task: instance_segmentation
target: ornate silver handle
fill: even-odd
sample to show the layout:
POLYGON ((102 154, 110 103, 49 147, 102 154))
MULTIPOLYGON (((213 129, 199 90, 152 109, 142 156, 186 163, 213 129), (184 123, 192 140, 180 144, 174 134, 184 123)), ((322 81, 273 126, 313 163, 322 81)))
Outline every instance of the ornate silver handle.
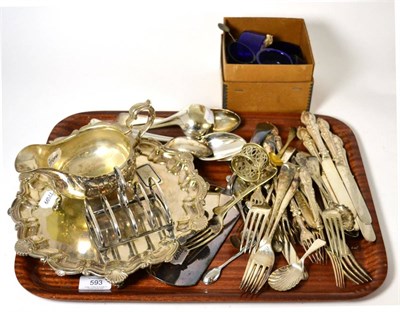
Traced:
POLYGON ((318 160, 320 163, 321 159, 317 147, 316 147, 314 142, 307 130, 306 128, 302 127, 298 127, 297 132, 297 137, 304 142, 303 143, 303 144, 312 156, 315 156, 318 160))
POLYGON ((316 122, 316 117, 311 113, 307 111, 306 111, 301 114, 301 120, 314 141, 317 147, 322 158, 330 157, 329 151, 325 145, 321 136, 319 128, 316 122))
POLYGON ((337 153, 336 160, 337 164, 340 164, 349 168, 350 168, 347 158, 345 148, 344 150, 343 141, 338 136, 334 135, 333 134, 333 139, 334 143, 337 153))
POLYGON ((136 137, 138 141, 147 130, 153 125, 155 118, 155 111, 151 104, 149 100, 145 101, 147 102, 142 103, 138 103, 132 106, 129 110, 129 115, 125 123, 128 130, 125 134, 129 134, 135 130, 137 133, 136 137), (143 124, 139 126, 134 124, 139 115, 143 113, 147 115, 147 121, 143 124))
POLYGON ((320 217, 321 209, 316 201, 315 192, 312 185, 312 180, 311 175, 305 167, 301 167, 300 170, 300 174, 299 172, 300 179, 304 187, 305 194, 308 200, 312 213, 313 213, 314 221, 317 227, 317 229, 321 229, 323 226, 322 222, 320 217))
POLYGON ((333 135, 331 131, 330 132, 330 127, 329 123, 325 120, 321 118, 317 118, 317 124, 319 128, 322 137, 331 154, 333 159, 336 160, 338 155, 337 154, 337 149, 333 139, 333 135))

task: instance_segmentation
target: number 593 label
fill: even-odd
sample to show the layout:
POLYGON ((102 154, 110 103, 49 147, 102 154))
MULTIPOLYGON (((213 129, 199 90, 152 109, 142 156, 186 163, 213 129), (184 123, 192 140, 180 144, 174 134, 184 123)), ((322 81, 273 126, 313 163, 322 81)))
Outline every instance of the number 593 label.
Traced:
POLYGON ((99 292, 110 291, 111 289, 111 283, 108 282, 105 278, 94 276, 86 276, 82 275, 80 278, 79 283, 79 291, 82 292, 99 292))

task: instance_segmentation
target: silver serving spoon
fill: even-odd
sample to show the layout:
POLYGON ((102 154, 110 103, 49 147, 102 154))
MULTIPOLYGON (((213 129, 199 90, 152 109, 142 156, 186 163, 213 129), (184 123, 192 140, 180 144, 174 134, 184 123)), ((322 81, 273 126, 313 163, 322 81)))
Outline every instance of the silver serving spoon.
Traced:
POLYGON ((208 157, 213 155, 213 152, 211 148, 206 144, 195 139, 194 139, 187 137, 176 137, 174 138, 173 138, 165 144, 166 149, 167 148, 172 149, 182 152, 189 152, 195 156, 195 157, 200 158, 208 157))
POLYGON ((189 152, 203 161, 211 161, 216 160, 225 161, 229 161, 233 155, 240 151, 242 147, 246 142, 241 136, 228 132, 212 132, 203 136, 201 140, 197 140, 187 137, 173 137, 155 134, 147 132, 142 135, 143 138, 151 138, 164 143, 166 142, 165 147, 181 151, 189 152))
POLYGON ((242 247, 242 249, 230 258, 225 262, 219 266, 211 269, 204 275, 203 280, 202 280, 204 284, 209 285, 217 281, 219 278, 223 269, 224 268, 239 257, 244 253, 246 249, 242 247))
POLYGON ((214 124, 212 130, 214 132, 230 132, 236 129, 241 123, 241 119, 239 115, 232 111, 227 109, 212 109, 212 110, 214 114, 214 124))
POLYGON ((277 269, 271 273, 268 279, 268 282, 271 287, 272 288, 278 291, 286 291, 291 289, 297 285, 303 278, 305 269, 304 264, 305 259, 311 254, 326 244, 325 240, 317 239, 297 262, 295 262, 277 269))
POLYGON ((202 141, 206 143, 210 147, 212 151, 212 155, 205 157, 200 157, 198 158, 205 161, 220 160, 227 161, 231 160, 232 156, 240 152, 243 146, 246 142, 242 137, 233 133, 227 132, 213 132, 203 136, 202 141))
MULTIPOLYGON (((234 112, 230 110, 226 109, 213 108, 211 111, 213 115, 213 120, 208 120, 206 124, 201 128, 207 128, 209 123, 212 123, 212 129, 209 129, 209 132, 226 132, 230 132, 236 129, 241 123, 241 119, 239 115, 234 112)), ((154 123, 149 129, 167 127, 171 125, 166 119, 170 119, 171 117, 156 117, 154 123)), ((148 117, 139 115, 137 119, 134 121, 134 125, 141 125, 147 121, 148 117)), ((119 123, 124 124, 124 119, 127 119, 128 114, 121 114, 120 118, 119 123)), ((195 120, 187 120, 188 125, 182 125, 183 128, 190 128, 188 123, 196 124, 195 120)), ((197 128, 201 125, 197 121, 197 128)), ((182 114, 182 112, 180 112, 176 114, 182 114)), ((171 116, 177 116, 175 114, 171 116)))
POLYGON ((213 111, 209 108, 203 105, 199 104, 192 104, 187 108, 161 120, 156 120, 150 128, 153 129, 170 126, 180 126, 186 136, 197 139, 199 139, 204 135, 210 131, 214 124, 214 115, 213 111))

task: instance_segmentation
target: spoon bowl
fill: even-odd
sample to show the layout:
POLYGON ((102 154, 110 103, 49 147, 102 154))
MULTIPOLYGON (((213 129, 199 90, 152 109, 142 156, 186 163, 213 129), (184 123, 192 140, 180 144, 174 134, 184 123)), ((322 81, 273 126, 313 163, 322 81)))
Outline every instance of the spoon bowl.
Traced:
POLYGON ((170 126, 180 126, 185 135, 191 138, 199 139, 211 130, 214 124, 214 115, 213 111, 209 108, 203 105, 199 104, 193 104, 189 106, 189 107, 170 116, 158 121, 155 121, 150 128, 153 129, 165 127, 170 126))
POLYGON ((225 161, 229 161, 232 157, 234 155, 240 151, 242 147, 246 142, 242 137, 233 133, 225 132, 212 132, 202 137, 202 140, 197 140, 187 137, 172 137, 150 133, 144 133, 142 137, 155 139, 161 142, 166 142, 165 146, 168 148, 191 153, 196 157, 204 161, 212 161, 216 160, 225 161))
POLYGON ((241 123, 241 119, 239 115, 232 111, 227 109, 213 109, 214 117, 214 125, 212 130, 215 132, 231 132, 236 129, 238 128, 238 127, 241 123))
POLYGON ((303 279, 305 270, 304 263, 305 259, 311 254, 326 244, 325 240, 317 239, 304 254, 298 261, 285 266, 279 268, 272 272, 269 277, 268 280, 269 285, 274 289, 278 291, 285 291, 289 290, 293 288, 303 279))
MULTIPOLYGON (((181 127, 185 135, 199 139, 202 133, 205 134, 211 131, 216 132, 231 132, 239 127, 241 120, 240 116, 231 110, 219 108, 208 109, 202 105, 195 104, 190 106, 187 110, 176 113, 168 117, 156 117, 154 122, 149 129, 153 129, 177 125, 181 127)), ((139 116, 133 125, 140 125, 146 122, 147 117, 143 116, 139 116)), ((120 122, 122 125, 127 117, 127 114, 121 114, 121 118, 120 122)))
POLYGON ((233 133, 227 132, 211 132, 203 137, 203 141, 210 147, 212 151, 212 155, 205 157, 199 157, 200 160, 208 161, 217 160, 229 161, 235 154, 239 153, 243 146, 246 142, 242 137, 233 133))
POLYGON ((212 149, 206 144, 194 139, 187 137, 175 137, 166 143, 165 146, 167 148, 177 150, 181 152, 189 152, 195 156, 198 157, 207 157, 212 155, 213 153, 212 149))

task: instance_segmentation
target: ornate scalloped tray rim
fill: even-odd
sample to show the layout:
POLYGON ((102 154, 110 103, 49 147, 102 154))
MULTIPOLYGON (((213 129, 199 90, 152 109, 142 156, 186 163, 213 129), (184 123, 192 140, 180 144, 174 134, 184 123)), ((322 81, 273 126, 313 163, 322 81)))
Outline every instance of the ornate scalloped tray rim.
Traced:
MULTIPOLYGON (((131 274, 150 265, 171 260, 179 245, 178 240, 207 226, 207 219, 204 208, 204 201, 209 185, 198 175, 193 162, 192 154, 173 151, 167 151, 161 143, 151 139, 142 139, 137 147, 146 159, 145 163, 157 163, 171 176, 177 176, 178 184, 175 189, 185 195, 182 203, 171 205, 178 207, 180 211, 185 209, 184 205, 195 210, 197 214, 185 215, 185 220, 173 220, 178 224, 173 237, 159 242, 154 251, 145 251, 133 256, 119 260, 115 259, 107 262, 99 261, 99 256, 86 259, 79 259, 76 252, 70 254, 61 248, 51 247, 53 238, 43 233, 40 229, 46 226, 40 222, 35 215, 41 210, 39 201, 31 203, 38 196, 32 196, 31 192, 38 193, 49 188, 50 182, 43 178, 41 173, 33 173, 26 177, 20 179, 20 189, 8 213, 15 223, 18 230, 18 239, 15 245, 17 255, 38 258, 41 262, 46 263, 60 276, 80 274, 102 276, 113 284, 118 284, 122 282, 131 274)), ((72 131, 70 136, 59 137, 56 141, 69 140, 83 130, 96 128, 105 123, 107 127, 115 125, 92 119, 90 123, 72 131)), ((57 210, 64 210, 59 207, 65 201, 58 199, 57 210)), ((53 184, 50 189, 61 196, 53 184)), ((83 200, 79 207, 83 208, 83 200)))
MULTIPOLYGON (((78 293, 79 276, 58 277, 53 270, 36 259, 29 257, 16 256, 15 263, 15 269, 16 277, 23 287, 35 295, 45 298, 59 300, 97 301, 180 302, 309 302, 338 301, 358 299, 372 295, 383 283, 387 274, 387 260, 385 247, 363 164, 355 135, 347 125, 337 119, 327 116, 321 116, 330 123, 332 131, 342 138, 349 155, 349 162, 371 214, 374 228, 377 238, 376 242, 371 243, 355 240, 349 244, 353 251, 355 256, 373 278, 372 282, 360 285, 346 283, 346 288, 340 289, 335 286, 332 268, 328 265, 308 264, 309 273, 309 279, 291 291, 285 292, 278 292, 267 289, 256 296, 251 296, 241 293, 239 287, 240 279, 247 262, 247 255, 243 256, 224 269, 223 276, 214 284, 207 286, 201 283, 193 287, 182 288, 165 285, 151 277, 144 270, 140 270, 127 278, 124 287, 114 289, 109 293, 78 293)), ((282 139, 286 138, 285 130, 292 126, 300 126, 299 114, 261 113, 241 113, 242 124, 235 132, 246 139, 250 139, 256 123, 267 121, 274 123, 282 132, 282 139)), ((68 117, 58 123, 51 132, 49 139, 70 133, 72 129, 76 128, 86 123, 92 118, 98 118, 104 120, 113 120, 119 112, 111 111, 105 111, 79 113, 68 117)), ((198 172, 208 180, 225 185, 225 176, 231 172, 228 164, 217 162, 199 163, 198 172)), ((221 264, 236 252, 227 239, 211 264, 212 267, 221 264)), ((156 132, 168 135, 180 135, 179 129, 170 129, 156 132)), ((167 116, 174 112, 157 112, 157 116, 167 116)))

